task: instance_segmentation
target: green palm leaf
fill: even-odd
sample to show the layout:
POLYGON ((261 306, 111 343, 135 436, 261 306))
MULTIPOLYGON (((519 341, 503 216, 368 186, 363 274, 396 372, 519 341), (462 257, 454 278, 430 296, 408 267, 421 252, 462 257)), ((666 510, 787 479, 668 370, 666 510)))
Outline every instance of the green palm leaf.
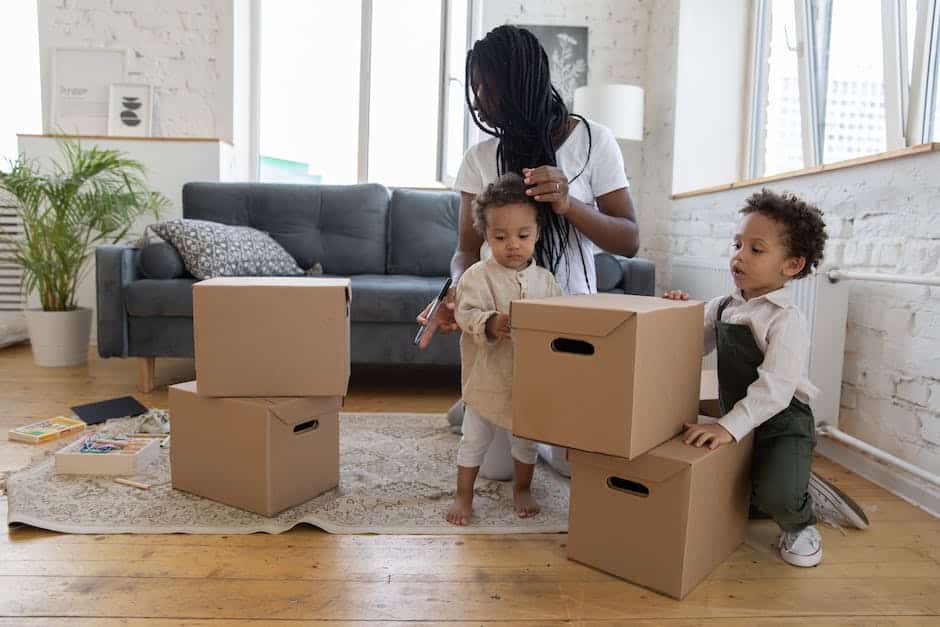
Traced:
POLYGON ((12 164, 9 172, 0 172, 0 189, 15 197, 23 232, 16 234, 0 226, 0 242, 5 243, 8 250, 0 260, 19 264, 23 270, 23 286, 26 293, 36 292, 45 311, 75 310, 78 286, 89 270, 91 257, 99 244, 119 242, 124 239, 138 218, 150 214, 156 219, 168 203, 168 198, 147 188, 144 165, 116 151, 82 146, 78 140, 63 139, 60 143, 64 160, 54 162, 48 173, 41 173, 37 164, 22 157, 12 164))

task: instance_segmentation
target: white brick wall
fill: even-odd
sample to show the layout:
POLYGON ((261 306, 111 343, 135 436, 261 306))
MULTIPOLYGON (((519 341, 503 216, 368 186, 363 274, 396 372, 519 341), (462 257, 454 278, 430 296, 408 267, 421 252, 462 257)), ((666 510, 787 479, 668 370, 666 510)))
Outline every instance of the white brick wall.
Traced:
POLYGON ((221 36, 232 11, 230 0, 161 0, 157 3, 138 0, 39 0, 40 46, 42 61, 44 111, 48 112, 47 94, 49 87, 49 49, 58 46, 123 48, 129 50, 127 82, 152 84, 155 88, 153 134, 157 136, 232 138, 231 117, 232 95, 226 91, 222 68, 232 52, 221 48, 225 37, 221 36))

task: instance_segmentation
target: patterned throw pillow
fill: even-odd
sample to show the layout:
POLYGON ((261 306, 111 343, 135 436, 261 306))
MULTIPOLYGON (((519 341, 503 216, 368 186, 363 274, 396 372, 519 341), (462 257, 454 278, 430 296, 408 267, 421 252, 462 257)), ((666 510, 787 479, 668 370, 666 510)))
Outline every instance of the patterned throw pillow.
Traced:
POLYGON ((226 276, 299 276, 305 274, 290 254, 267 234, 249 227, 227 225, 209 221, 186 219, 174 219, 151 225, 151 230, 178 250, 189 273, 198 279, 226 276))

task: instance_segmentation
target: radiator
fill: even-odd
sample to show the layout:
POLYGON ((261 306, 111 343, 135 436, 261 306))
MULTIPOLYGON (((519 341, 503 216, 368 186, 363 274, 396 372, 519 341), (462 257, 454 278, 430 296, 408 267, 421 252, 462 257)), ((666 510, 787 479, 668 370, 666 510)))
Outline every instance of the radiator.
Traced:
MULTIPOLYGON (((840 403, 848 302, 848 281, 831 282, 823 269, 817 273, 790 283, 794 304, 804 313, 811 341, 809 364, 809 378, 820 389, 820 393, 811 404, 817 424, 823 422, 838 426, 840 403)), ((671 261, 672 281, 667 289, 679 289, 690 294, 691 298, 707 301, 715 297, 730 294, 734 287, 727 259, 676 257, 671 261)), ((714 352, 705 362, 706 367, 716 367, 714 352)))

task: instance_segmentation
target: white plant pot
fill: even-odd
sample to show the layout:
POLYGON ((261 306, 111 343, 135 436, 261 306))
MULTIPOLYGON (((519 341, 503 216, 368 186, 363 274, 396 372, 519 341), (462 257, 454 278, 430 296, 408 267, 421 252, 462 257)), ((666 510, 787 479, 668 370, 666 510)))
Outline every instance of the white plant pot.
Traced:
POLYGON ((45 367, 62 367, 86 364, 89 347, 92 316, 92 310, 84 307, 71 311, 54 311, 50 312, 30 309, 25 312, 35 365, 45 367))

